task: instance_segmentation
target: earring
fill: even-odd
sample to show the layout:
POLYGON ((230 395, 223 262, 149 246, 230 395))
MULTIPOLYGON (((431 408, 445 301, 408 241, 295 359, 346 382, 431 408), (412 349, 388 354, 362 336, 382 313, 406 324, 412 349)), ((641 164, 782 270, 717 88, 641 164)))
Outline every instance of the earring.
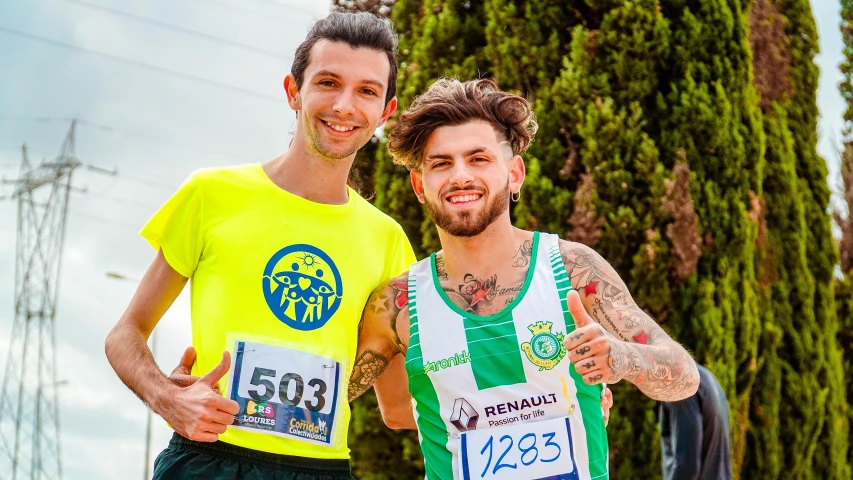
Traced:
POLYGON ((520 199, 521 195, 520 193, 520 189, 516 192, 511 193, 511 199, 512 201, 517 203, 520 199))

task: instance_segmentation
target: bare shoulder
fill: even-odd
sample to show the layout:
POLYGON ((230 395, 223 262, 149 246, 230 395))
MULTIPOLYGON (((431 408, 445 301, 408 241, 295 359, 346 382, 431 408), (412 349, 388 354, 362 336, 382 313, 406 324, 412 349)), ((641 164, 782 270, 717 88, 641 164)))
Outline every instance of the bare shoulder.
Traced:
POLYGON ((573 288, 578 291, 586 309, 594 319, 612 334, 625 341, 644 344, 652 344, 659 341, 670 340, 668 336, 652 318, 636 304, 625 283, 611 265, 603 257, 588 246, 574 242, 561 240, 559 245, 562 258, 573 288))
POLYGON ((561 256, 574 288, 578 290, 582 288, 590 292, 606 288, 613 290, 618 289, 622 293, 630 297, 623 281, 616 271, 603 257, 590 247, 582 244, 560 239, 559 244, 561 256))
POLYGON ((367 302, 359 328, 359 335, 366 328, 371 329, 377 333, 390 335, 394 343, 402 353, 406 352, 409 334, 408 289, 408 271, 384 282, 374 290, 367 302))

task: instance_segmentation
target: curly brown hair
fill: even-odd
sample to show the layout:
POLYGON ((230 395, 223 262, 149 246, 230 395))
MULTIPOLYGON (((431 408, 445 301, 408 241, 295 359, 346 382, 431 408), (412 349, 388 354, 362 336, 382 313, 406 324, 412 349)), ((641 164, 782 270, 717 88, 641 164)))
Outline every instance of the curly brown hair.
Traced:
POLYGON ((499 135, 510 144, 514 155, 525 151, 533 139, 538 126, 528 101, 522 97, 500 90, 495 82, 489 79, 482 79, 463 82, 455 79, 441 78, 431 85, 425 93, 416 98, 409 109, 401 115, 396 125, 389 135, 389 149, 395 164, 402 165, 411 170, 419 169, 422 164, 425 145, 431 134, 439 127, 460 125, 479 120, 491 124, 499 135))

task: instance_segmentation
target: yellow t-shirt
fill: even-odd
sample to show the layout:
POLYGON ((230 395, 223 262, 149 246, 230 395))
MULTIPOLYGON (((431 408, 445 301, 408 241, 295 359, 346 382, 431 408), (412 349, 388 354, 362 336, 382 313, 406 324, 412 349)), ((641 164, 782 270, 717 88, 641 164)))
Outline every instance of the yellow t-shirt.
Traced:
POLYGON ((201 376, 220 363, 223 349, 231 351, 232 368, 219 384, 224 394, 236 399, 242 408, 235 424, 219 437, 224 442, 261 451, 316 458, 349 458, 346 437, 350 416, 346 389, 356 350, 358 324, 370 293, 382 282, 405 271, 416 260, 401 226, 351 190, 346 205, 317 204, 281 189, 268 178, 259 164, 225 168, 207 169, 194 172, 175 195, 154 216, 140 232, 179 274, 191 278, 192 343, 199 353, 192 374, 201 376))

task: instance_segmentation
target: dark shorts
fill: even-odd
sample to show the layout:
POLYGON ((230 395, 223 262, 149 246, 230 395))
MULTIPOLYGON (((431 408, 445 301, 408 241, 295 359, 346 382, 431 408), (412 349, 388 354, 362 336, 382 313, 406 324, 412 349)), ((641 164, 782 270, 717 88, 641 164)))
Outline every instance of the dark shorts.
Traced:
POLYGON ((348 460, 329 460, 274 454, 247 449, 222 442, 208 443, 192 441, 174 434, 167 448, 157 457, 154 467, 153 480, 175 480, 194 479, 217 480, 353 480, 348 460))

